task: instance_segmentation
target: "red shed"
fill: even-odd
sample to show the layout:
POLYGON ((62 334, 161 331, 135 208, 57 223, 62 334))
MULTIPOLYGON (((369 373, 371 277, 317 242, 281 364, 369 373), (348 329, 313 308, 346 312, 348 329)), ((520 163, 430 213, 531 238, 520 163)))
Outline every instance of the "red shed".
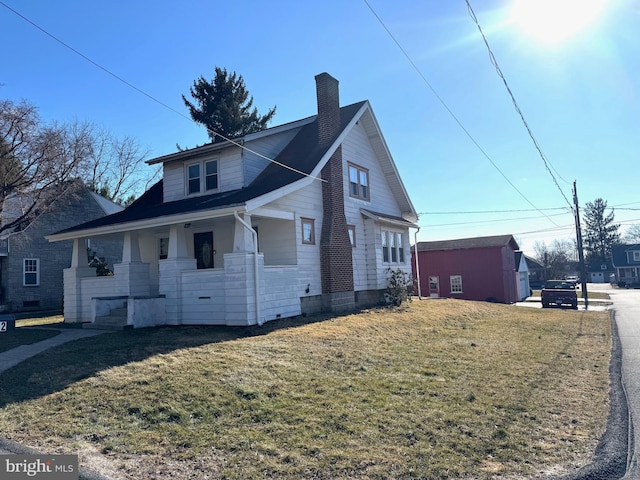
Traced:
MULTIPOLYGON (((518 275, 515 263, 515 251, 520 248, 512 235, 495 236, 428 242, 421 242, 417 244, 421 292, 423 296, 456 298, 462 299, 511 303, 518 301, 517 294, 518 275)), ((414 276, 416 271, 414 258, 412 258, 414 276)))

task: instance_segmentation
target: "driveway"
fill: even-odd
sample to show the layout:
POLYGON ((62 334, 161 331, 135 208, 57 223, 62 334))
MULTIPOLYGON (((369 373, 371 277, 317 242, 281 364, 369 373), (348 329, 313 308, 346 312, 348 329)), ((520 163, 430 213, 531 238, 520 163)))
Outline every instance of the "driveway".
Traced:
POLYGON ((639 457, 640 441, 640 290, 612 288, 608 285, 594 285, 594 290, 601 289, 609 293, 614 303, 615 317, 622 350, 622 378, 627 398, 630 420, 634 434, 630 438, 628 466, 624 479, 640 479, 640 461, 639 457))

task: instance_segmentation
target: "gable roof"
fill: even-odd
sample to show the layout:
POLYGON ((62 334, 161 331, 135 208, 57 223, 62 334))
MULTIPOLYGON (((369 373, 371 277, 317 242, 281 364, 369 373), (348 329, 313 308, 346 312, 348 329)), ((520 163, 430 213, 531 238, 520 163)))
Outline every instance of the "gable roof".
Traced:
MULTIPOLYGON (((300 128, 294 137, 253 181, 245 188, 194 197, 163 203, 163 184, 161 180, 123 211, 58 232, 48 237, 52 240, 63 240, 73 233, 100 228, 111 227, 124 230, 133 222, 147 221, 184 214, 231 208, 240 209, 246 208, 248 202, 254 202, 253 208, 260 206, 259 198, 267 199, 284 187, 301 188, 304 181, 318 181, 316 177, 331 154, 337 149, 352 126, 367 112, 371 112, 368 101, 363 101, 340 108, 341 126, 333 141, 323 146, 318 145, 318 115, 288 124, 286 128, 300 128)), ((238 148, 235 143, 243 143, 243 138, 232 142, 221 142, 214 144, 209 144, 186 151, 160 157, 146 163, 168 162, 203 155, 214 149, 229 148, 238 148)), ((392 186, 403 201, 399 202, 416 221, 417 216, 389 154, 388 163, 395 174, 397 184, 392 186)), ((282 125, 246 137, 259 135, 263 137, 271 132, 278 133, 282 131, 282 125)), ((378 134, 380 133, 372 113, 366 120, 370 125, 372 120, 378 134)), ((383 139, 381 143, 388 155, 383 139)), ((390 174, 385 174, 388 181, 390 174)))
POLYGON ((496 236, 476 237, 470 238, 449 240, 425 242, 418 242, 418 251, 429 251, 452 250, 479 248, 486 248, 501 247, 509 245, 515 250, 519 248, 517 243, 512 235, 498 235, 496 236))
POLYGON ((545 269, 544 265, 537 260, 529 256, 525 255, 524 255, 527 265, 530 270, 533 269, 545 269))
POLYGON ((627 252, 632 251, 640 251, 640 244, 623 244, 621 245, 616 245, 612 246, 612 262, 614 267, 628 266, 631 265, 638 266, 638 262, 630 263, 628 259, 627 252))
MULTIPOLYGON (((56 208, 63 210, 69 201, 85 202, 92 201, 102 210, 104 215, 108 215, 123 211, 122 206, 92 191, 80 180, 75 179, 66 183, 61 191, 59 187, 50 187, 46 190, 42 190, 37 194, 32 192, 14 193, 6 197, 0 211, 0 226, 6 225, 20 218, 36 201, 46 203, 46 208, 40 213, 48 213, 56 208)), ((22 230, 13 228, 3 232, 0 236, 9 236, 22 230)), ((38 221, 39 213, 32 222, 38 221)))

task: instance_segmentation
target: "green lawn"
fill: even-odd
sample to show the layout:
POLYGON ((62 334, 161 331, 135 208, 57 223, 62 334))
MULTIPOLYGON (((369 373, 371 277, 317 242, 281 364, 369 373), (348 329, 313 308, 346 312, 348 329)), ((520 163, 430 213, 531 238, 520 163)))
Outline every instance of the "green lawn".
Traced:
POLYGON ((79 454, 82 463, 122 479, 162 478, 288 479, 488 478, 529 477, 544 471, 564 472, 588 462, 603 431, 608 410, 608 366, 611 342, 609 316, 603 312, 525 309, 513 306, 451 300, 415 301, 403 309, 377 309, 335 318, 316 318, 268 323, 264 328, 239 329, 207 327, 156 328, 101 335, 60 346, 0 375, 0 431, 6 436, 44 451, 79 454))

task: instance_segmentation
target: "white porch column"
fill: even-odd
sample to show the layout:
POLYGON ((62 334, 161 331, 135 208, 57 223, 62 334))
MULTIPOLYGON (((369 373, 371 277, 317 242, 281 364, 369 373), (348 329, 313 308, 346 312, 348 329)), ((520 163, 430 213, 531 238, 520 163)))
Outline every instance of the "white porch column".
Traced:
POLYGON ((86 321, 90 321, 90 310, 83 312, 81 282, 82 277, 83 278, 96 276, 95 269, 88 266, 87 247, 87 240, 83 238, 81 239, 74 239, 71 266, 63 271, 64 298, 64 323, 76 323, 86 321))
POLYGON ((188 254, 187 235, 183 224, 177 224, 170 227, 168 251, 167 259, 159 260, 159 293, 165 296, 166 300, 166 323, 170 325, 178 325, 182 323, 182 272, 189 270, 197 270, 196 258, 189 258, 188 254))
MULTIPOLYGON (((234 226, 234 238, 233 253, 253 253, 254 251, 252 233, 236 219, 234 226)), ((242 214, 237 214, 249 225, 251 225, 251 218, 249 214, 246 213, 242 214)))
POLYGON ((257 271, 253 253, 232 253, 224 255, 225 285, 225 323, 229 326, 242 326, 260 324, 264 321, 264 313, 256 306, 257 295, 262 297, 264 290, 264 254, 258 254, 257 271), (256 293, 256 275, 258 275, 258 287, 260 291, 256 293), (260 320, 257 315, 261 316, 260 320))
POLYGON ((117 295, 130 297, 137 296, 142 297, 150 295, 149 264, 141 262, 140 257, 140 250, 137 232, 127 232, 124 236, 123 252, 122 263, 114 265, 114 271, 117 295))

